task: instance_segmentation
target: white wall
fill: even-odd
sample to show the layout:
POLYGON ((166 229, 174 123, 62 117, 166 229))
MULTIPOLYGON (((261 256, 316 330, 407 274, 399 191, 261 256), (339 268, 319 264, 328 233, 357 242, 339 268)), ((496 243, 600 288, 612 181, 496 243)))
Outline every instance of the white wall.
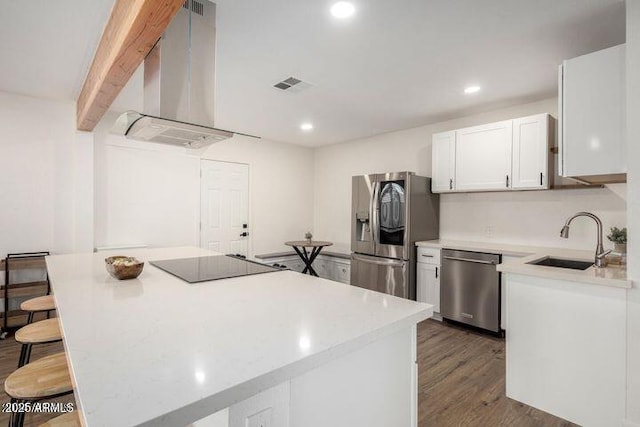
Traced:
MULTIPOLYGON (((595 248, 595 225, 580 221, 575 223, 569 240, 559 239, 559 230, 569 215, 581 210, 588 210, 601 217, 605 226, 625 226, 626 220, 625 185, 612 189, 565 190, 526 192, 465 194, 441 195, 441 237, 453 239, 490 240, 541 246, 563 246, 577 248, 595 248), (491 236, 486 234, 489 226, 491 236)), ((349 248, 350 232, 351 176, 366 173, 409 170, 421 175, 431 176, 431 137, 433 133, 469 126, 545 112, 557 115, 557 98, 484 113, 435 124, 316 149, 315 158, 315 193, 314 234, 319 238, 336 242, 338 247, 349 248)))
POLYGON ((301 238, 312 227, 313 205, 313 151, 307 148, 238 136, 211 146, 203 153, 189 153, 183 148, 131 141, 108 132, 117 116, 110 112, 96 129, 95 168, 96 178, 95 207, 95 234, 96 246, 114 246, 132 244, 143 244, 152 246, 199 245, 200 160, 205 159, 245 163, 250 166, 250 234, 249 255, 287 250, 283 241, 301 238))
POLYGON ((95 247, 131 245, 166 246, 198 245, 199 191, 199 158, 187 154, 184 148, 128 140, 121 136, 111 134, 110 130, 117 115, 109 112, 97 126, 95 132, 95 247))
POLYGON ((640 274, 640 124, 638 120, 640 116, 640 1, 626 1, 627 23, 627 51, 627 149, 628 181, 629 255, 628 276, 635 282, 633 289, 628 291, 627 316, 627 417, 628 425, 640 426, 640 291, 639 286, 640 274))
MULTIPOLYGON (((595 250, 596 240, 596 224, 587 218, 572 222, 569 240, 560 238, 559 233, 567 218, 579 211, 594 212, 602 221, 606 233, 613 226, 623 227, 626 223, 626 200, 608 188, 600 189, 565 190, 533 192, 491 193, 448 195, 441 197, 441 238, 460 240, 487 240, 499 242, 537 246, 565 247, 595 250)), ((605 247, 613 246, 605 238, 605 247)))
POLYGON ((283 143, 237 136, 232 139, 213 145, 204 153, 203 158, 213 160, 247 163, 250 168, 250 225, 251 235, 249 251, 251 255, 285 251, 290 251, 289 247, 283 246, 285 241, 303 239, 305 233, 313 228, 313 183, 314 170, 312 149, 283 143))
POLYGON ((75 132, 75 104, 68 102, 56 102, 0 92, 0 258, 11 252, 38 251, 45 250, 57 253, 87 251, 91 249, 93 237, 92 212, 93 173, 92 168, 92 135, 75 132))

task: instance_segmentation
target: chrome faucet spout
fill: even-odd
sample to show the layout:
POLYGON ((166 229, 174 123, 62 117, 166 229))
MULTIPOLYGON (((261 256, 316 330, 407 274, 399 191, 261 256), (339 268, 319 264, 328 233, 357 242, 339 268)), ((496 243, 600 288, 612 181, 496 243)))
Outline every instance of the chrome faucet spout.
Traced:
POLYGON ((595 255, 595 262, 596 267, 606 267, 606 262, 605 255, 611 251, 605 251, 603 247, 603 228, 601 220, 595 215, 589 212, 578 212, 567 220, 565 224, 562 228, 560 234, 562 238, 569 238, 569 230, 571 222, 576 218, 581 216, 588 217, 592 219, 596 222, 597 228, 597 243, 595 255))

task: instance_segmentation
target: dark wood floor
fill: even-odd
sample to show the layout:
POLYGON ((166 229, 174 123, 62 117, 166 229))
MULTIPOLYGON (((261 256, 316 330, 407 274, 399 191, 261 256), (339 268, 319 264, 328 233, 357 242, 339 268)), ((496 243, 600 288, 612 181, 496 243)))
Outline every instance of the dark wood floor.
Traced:
MULTIPOLYGON (((505 349, 504 340, 427 319, 418 326, 419 398, 419 427, 487 426, 546 427, 575 426, 571 423, 505 397, 505 349)), ((11 336, 0 342, 0 378, 2 382, 16 368, 20 347, 11 336)), ((32 360, 63 350, 61 343, 34 346, 32 360)), ((44 414, 28 414, 24 426, 36 426, 56 415, 44 414)), ((8 414, 0 413, 0 426, 8 423, 8 414)), ((2 392, 0 403, 9 402, 8 397, 2 392)), ((71 395, 58 399, 65 402, 73 401, 71 395)))
POLYGON ((507 398, 505 394, 505 344, 504 340, 433 320, 428 320, 418 325, 419 403, 419 427, 480 426, 555 427, 575 425, 557 417, 507 398))

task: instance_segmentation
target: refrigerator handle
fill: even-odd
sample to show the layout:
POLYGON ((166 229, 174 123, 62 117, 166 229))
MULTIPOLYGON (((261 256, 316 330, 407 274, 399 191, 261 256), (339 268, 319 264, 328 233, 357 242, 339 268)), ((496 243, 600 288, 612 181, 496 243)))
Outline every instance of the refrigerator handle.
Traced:
POLYGON ((402 260, 374 257, 356 254, 352 254, 351 259, 355 261, 359 261, 363 262, 382 266, 393 267, 403 267, 406 265, 406 261, 402 260))
POLYGON ((371 210, 372 210, 371 219, 372 228, 371 228, 374 245, 374 255, 376 251, 375 246, 379 244, 378 237, 378 209, 379 211, 378 200, 379 183, 376 179, 373 186, 372 197, 372 202, 370 206, 371 210))

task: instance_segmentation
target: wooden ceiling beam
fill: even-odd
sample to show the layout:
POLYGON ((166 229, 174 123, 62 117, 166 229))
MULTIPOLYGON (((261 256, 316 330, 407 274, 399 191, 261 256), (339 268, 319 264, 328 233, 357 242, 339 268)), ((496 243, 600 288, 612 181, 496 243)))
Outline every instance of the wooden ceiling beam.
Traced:
POLYGON ((160 37, 177 12, 182 6, 185 0, 116 0, 77 101, 77 130, 92 131, 111 105, 117 96, 160 37))

